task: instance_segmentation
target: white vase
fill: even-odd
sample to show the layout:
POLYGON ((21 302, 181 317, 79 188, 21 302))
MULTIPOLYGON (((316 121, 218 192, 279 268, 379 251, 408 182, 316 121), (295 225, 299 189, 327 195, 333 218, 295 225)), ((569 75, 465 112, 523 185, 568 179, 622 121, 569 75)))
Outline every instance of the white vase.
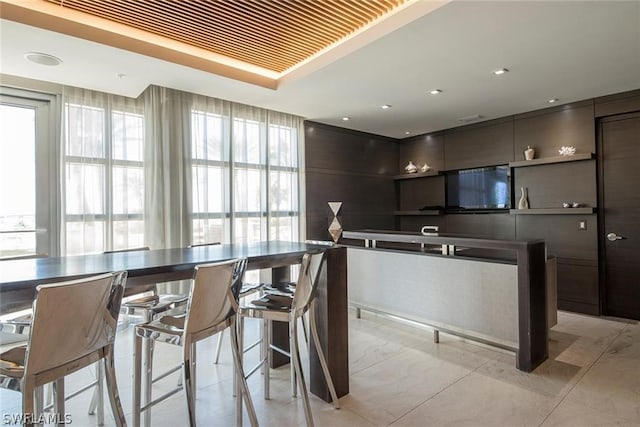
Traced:
POLYGON ((525 160, 530 160, 534 159, 535 155, 535 149, 529 146, 525 149, 523 153, 524 153, 525 160))
POLYGON ((523 187, 521 187, 521 195, 520 199, 518 203, 518 209, 529 209, 529 204, 527 196, 527 188, 523 187))
POLYGON ((416 166, 411 162, 413 161, 409 161, 409 163, 405 167, 405 171, 408 173, 413 173, 417 172, 417 166, 416 166))

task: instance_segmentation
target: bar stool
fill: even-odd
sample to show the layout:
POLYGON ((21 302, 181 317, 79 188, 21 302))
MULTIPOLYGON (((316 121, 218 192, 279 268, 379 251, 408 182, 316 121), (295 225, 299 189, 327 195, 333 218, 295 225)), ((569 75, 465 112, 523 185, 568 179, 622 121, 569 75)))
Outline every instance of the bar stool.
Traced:
MULTIPOLYGON (((142 323, 146 323, 157 318, 161 314, 173 309, 186 306, 188 295, 176 294, 159 294, 157 288, 157 284, 151 284, 139 289, 139 292, 135 296, 124 297, 122 305, 122 311, 125 316, 132 316, 139 312, 142 316, 142 323)), ((109 251, 103 252, 106 254, 114 254, 144 251, 149 251, 149 247, 141 247, 128 249, 109 251)), ((148 341, 145 347, 145 351, 148 355, 145 360, 153 359, 153 341, 148 341)), ((179 366, 151 380, 153 383, 178 370, 179 366)), ((94 408, 95 401, 92 399, 90 411, 94 408)), ((100 405, 100 400, 97 404, 100 405)))
MULTIPOLYGON (((135 330, 136 339, 134 353, 134 391, 133 406, 134 426, 139 426, 141 412, 145 411, 145 425, 150 426, 150 411, 151 407, 184 388, 186 397, 190 426, 196 426, 195 402, 196 383, 196 342, 214 335, 227 328, 231 329, 231 347, 234 359, 234 368, 240 390, 239 402, 244 397, 252 427, 258 425, 257 419, 246 381, 243 374, 236 330, 236 314, 238 306, 238 296, 243 274, 246 269, 247 259, 241 259, 195 266, 194 279, 189 295, 186 312, 175 315, 166 315, 149 323, 136 325, 135 330), (183 386, 170 391, 154 400, 151 399, 150 379, 152 374, 152 362, 148 360, 145 374, 147 378, 144 407, 141 403, 141 388, 142 378, 140 353, 143 339, 158 341, 181 346, 183 351, 182 367, 183 375, 183 386)), ((242 420, 242 411, 236 414, 239 425, 242 420)))
POLYGON ((37 286, 29 337, 27 345, 12 348, 0 355, 0 387, 22 392, 22 412, 25 417, 24 424, 31 426, 37 420, 36 416, 42 413, 42 386, 53 381, 54 397, 54 406, 57 414, 64 414, 64 377, 97 362, 103 362, 109 399, 117 426, 127 426, 118 393, 114 362, 114 345, 119 314, 127 273, 123 271, 54 284, 37 286), (59 308, 73 304, 73 310, 63 310, 59 308))
MULTIPOLYGON (((244 298, 252 294, 260 291, 265 284, 259 283, 251 283, 243 282, 240 291, 239 295, 239 299, 244 298)), ((214 364, 218 364, 221 351, 224 334, 224 330, 222 330, 218 336, 215 353, 214 364)), ((212 246, 216 246, 222 244, 219 242, 212 242, 210 243, 192 244, 187 247, 190 248, 212 246)), ((260 339, 246 348, 243 349, 243 353, 253 348, 260 343, 260 339)))
MULTIPOLYGON (((278 348, 268 342, 269 333, 264 334, 264 347, 263 351, 265 355, 256 367, 250 370, 248 377, 264 365, 264 389, 265 399, 269 399, 269 382, 270 350, 275 350, 290 357, 294 368, 295 375, 302 398, 306 421, 308 426, 314 425, 307 389, 301 364, 299 351, 297 323, 308 310, 310 328, 324 376, 330 392, 335 408, 339 409, 339 402, 337 396, 319 340, 315 315, 314 299, 317 292, 318 280, 325 258, 325 252, 313 254, 305 254, 301 262, 299 275, 293 299, 280 294, 266 294, 262 299, 249 305, 241 306, 238 313, 238 329, 242 334, 245 317, 249 317, 263 319, 267 324, 267 329, 272 321, 288 322, 289 327, 290 353, 278 348)), ((236 404, 241 405, 240 400, 236 404)))
MULTIPOLYGON (((26 343, 28 340, 30 328, 33 317, 33 310, 30 308, 24 310, 8 313, 0 316, 0 330, 3 334, 3 339, 0 343, 0 345, 26 343), (10 341, 4 342, 5 335, 11 337, 10 341)), ((66 395, 65 400, 68 400, 94 387, 94 389, 88 412, 89 415, 95 415, 97 411, 98 425, 104 425, 104 406, 103 393, 100 392, 103 387, 100 365, 97 365, 95 374, 97 379, 73 392, 66 395)), ((53 407, 53 389, 49 383, 46 388, 43 410, 47 410, 53 407)), ((19 260, 44 258, 48 257, 48 254, 33 254, 11 257, 5 257, 0 259, 0 261, 19 260)))

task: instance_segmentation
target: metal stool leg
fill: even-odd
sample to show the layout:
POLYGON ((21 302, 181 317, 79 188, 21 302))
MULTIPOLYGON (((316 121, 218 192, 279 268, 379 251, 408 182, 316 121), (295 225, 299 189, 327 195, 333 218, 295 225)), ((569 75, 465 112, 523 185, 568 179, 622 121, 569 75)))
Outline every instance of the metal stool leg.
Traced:
POLYGON ((32 394, 33 402, 33 409, 32 413, 35 415, 43 414, 45 405, 44 396, 44 387, 48 388, 47 389, 47 394, 51 394, 51 398, 53 398, 53 388, 52 384, 46 384, 45 386, 41 386, 36 388, 32 394))
POLYGON ((135 427, 140 426, 141 410, 141 399, 142 367, 141 355, 142 347, 142 338, 137 336, 134 330, 133 374, 133 397, 132 401, 133 405, 132 409, 133 425, 135 427))
POLYGON ((184 353, 183 370, 184 379, 183 382, 187 403, 189 418, 189 423, 191 427, 195 427, 196 423, 194 383, 193 382, 195 375, 195 366, 192 360, 195 354, 195 347, 194 343, 185 343, 184 346, 185 355, 184 353))
POLYGON ((65 400, 64 381, 64 377, 62 377, 53 382, 53 393, 55 397, 54 407, 54 411, 59 417, 58 421, 61 421, 57 424, 64 427, 65 400))
POLYGON ((222 343, 224 335, 224 330, 218 334, 218 338, 216 346, 216 351, 215 355, 214 364, 218 364, 222 346, 222 343))
POLYGON ((104 423, 104 370, 103 365, 101 361, 97 363, 96 370, 97 384, 94 393, 97 394, 97 405, 98 425, 103 427, 104 423))
POLYGON ((272 364, 273 354, 270 348, 270 344, 269 337, 271 336, 272 322, 269 320, 264 320, 266 330, 265 328, 264 350, 266 354, 264 369, 264 398, 268 400, 270 397, 270 387, 269 374, 270 368, 272 364))
POLYGON ((322 350, 318 332, 317 329, 317 325, 315 321, 315 309, 313 303, 309 310, 309 314, 311 329, 312 338, 315 344, 316 351, 322 368, 326 383, 329 389, 335 408, 339 410, 340 406, 334 384, 331 377, 323 350, 322 350))
MULTIPOLYGON (((42 387, 34 387, 34 383, 33 379, 29 379, 27 378, 24 385, 22 401, 22 414, 32 414, 36 415, 43 412, 37 408, 38 406, 43 407, 43 402, 42 387)), ((25 423, 25 427, 31 427, 35 424, 31 423, 25 423)))
MULTIPOLYGON (((152 387, 153 381, 152 377, 153 373, 153 354, 154 346, 150 339, 145 338, 145 345, 146 349, 145 354, 145 384, 145 393, 144 404, 146 405, 150 403, 152 398, 152 387)), ((145 427, 151 427, 151 412, 149 408, 145 412, 144 423, 145 427)))
MULTIPOLYGON (((231 340, 232 352, 234 360, 234 368, 238 382, 237 398, 240 403, 243 399, 246 406, 250 421, 252 427, 257 427, 258 423, 253 403, 249 393, 248 387, 242 366, 242 357, 243 351, 237 336, 237 332, 232 325, 231 330, 231 340)), ((242 411, 241 413, 242 403, 236 406, 241 410, 236 414, 238 427, 242 425, 242 411)))
POLYGON ((293 319, 289 322, 290 338, 290 343, 291 363, 293 363, 297 376, 299 389, 302 396, 304 412, 308 427, 314 427, 314 424, 310 406, 309 398, 305 382, 300 360, 299 347, 297 333, 297 320, 293 319))
POLYGON ((104 367, 107 389, 109 396, 111 406, 115 421, 117 427, 121 427, 126 426, 126 421, 119 395, 117 385, 114 358, 114 350, 113 343, 106 348, 106 352, 104 360, 104 367))

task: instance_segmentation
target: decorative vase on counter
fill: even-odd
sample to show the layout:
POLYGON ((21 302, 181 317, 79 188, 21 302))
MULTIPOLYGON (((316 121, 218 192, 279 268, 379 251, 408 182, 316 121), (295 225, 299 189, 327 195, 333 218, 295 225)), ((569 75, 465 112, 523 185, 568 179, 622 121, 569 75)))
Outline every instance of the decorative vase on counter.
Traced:
POLYGON ((431 169, 429 165, 426 162, 420 169, 423 173, 427 172, 431 169))
POLYGON ((521 187, 521 195, 520 199, 518 203, 518 209, 529 209, 529 205, 527 193, 527 188, 523 187, 521 187))
POLYGON ((526 160, 533 160, 535 157, 535 149, 530 146, 526 146, 528 147, 523 151, 525 159, 526 160))
POLYGON ((341 237, 343 229, 341 222, 341 217, 340 213, 342 202, 340 201, 329 201, 328 204, 329 210, 328 227, 328 231, 334 243, 338 243, 341 237))
POLYGON ((406 167, 404 168, 407 174, 408 173, 413 173, 417 172, 417 166, 413 164, 414 163, 410 160, 406 167))

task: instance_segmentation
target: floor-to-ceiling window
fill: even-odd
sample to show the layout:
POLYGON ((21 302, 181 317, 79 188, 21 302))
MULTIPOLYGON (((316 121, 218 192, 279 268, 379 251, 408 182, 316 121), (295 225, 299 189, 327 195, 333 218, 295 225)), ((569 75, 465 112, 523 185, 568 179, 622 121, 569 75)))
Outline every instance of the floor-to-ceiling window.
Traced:
POLYGON ((62 195, 63 253, 68 255, 148 246, 152 248, 175 247, 206 243, 249 243, 267 240, 298 240, 300 233, 299 163, 301 118, 254 107, 152 86, 137 100, 72 88, 65 91, 63 107, 62 168, 64 186, 62 195))
POLYGON ((228 137, 229 121, 223 114, 194 110, 191 113, 191 131, 192 139, 191 143, 192 197, 192 243, 197 244, 220 242, 227 242, 231 240, 231 231, 229 215, 230 211, 229 193, 227 190, 229 186, 229 174, 230 170, 228 137))
POLYGON ((302 118, 212 98, 157 87, 134 99, 82 89, 65 87, 59 95, 52 95, 2 88, 0 111, 2 123, 0 190, 0 257, 41 254, 52 255, 70 255, 149 246, 153 249, 211 242, 254 242, 266 240, 296 240, 300 238, 301 138, 302 118))
POLYGON ((65 97, 63 112, 64 121, 63 132, 63 224, 62 243, 63 253, 68 255, 126 249, 144 245, 144 195, 145 187, 143 166, 144 134, 144 113, 141 106, 129 99, 84 91, 75 91, 65 97))
POLYGON ((222 242, 250 243, 266 240, 299 240, 300 211, 299 182, 300 176, 299 141, 300 119, 292 116, 253 107, 235 104, 230 106, 218 103, 208 104, 202 101, 197 104, 201 107, 191 110, 191 150, 193 225, 193 243, 222 242))

